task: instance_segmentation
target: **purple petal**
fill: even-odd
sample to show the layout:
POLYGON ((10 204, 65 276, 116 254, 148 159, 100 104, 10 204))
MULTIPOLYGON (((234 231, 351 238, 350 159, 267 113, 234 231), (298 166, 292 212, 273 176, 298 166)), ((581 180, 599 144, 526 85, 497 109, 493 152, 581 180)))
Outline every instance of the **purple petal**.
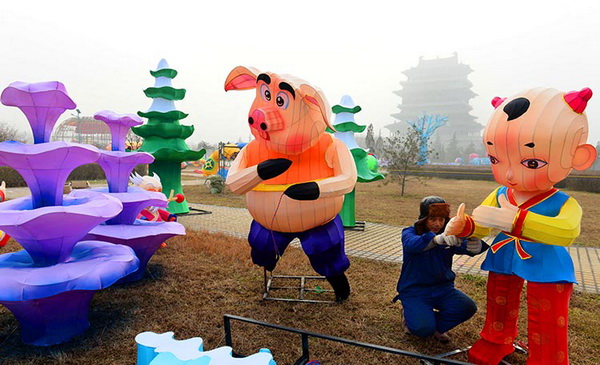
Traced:
POLYGON ((49 142, 51 133, 58 118, 67 109, 73 109, 77 106, 68 95, 63 84, 57 81, 32 83, 20 82, 13 82, 5 89, 0 96, 0 102, 5 105, 18 107, 26 116, 32 129, 34 137, 34 143, 40 143, 49 142))
POLYGON ((112 151, 125 151, 125 139, 131 127, 143 124, 143 120, 139 116, 132 114, 118 114, 108 110, 104 110, 96 113, 94 116, 95 119, 103 121, 106 123, 111 131, 112 139, 112 151))
POLYGON ((129 181, 129 177, 134 168, 139 164, 149 164, 153 162, 154 158, 151 154, 142 152, 105 151, 100 151, 101 155, 97 162, 101 166, 105 173, 108 183, 109 191, 112 193, 123 193, 127 191, 129 181))

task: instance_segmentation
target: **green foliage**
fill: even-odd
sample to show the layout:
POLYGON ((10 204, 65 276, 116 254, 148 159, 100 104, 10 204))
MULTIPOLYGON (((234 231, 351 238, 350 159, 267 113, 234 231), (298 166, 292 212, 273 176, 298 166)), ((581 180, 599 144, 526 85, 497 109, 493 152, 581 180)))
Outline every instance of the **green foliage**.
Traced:
MULTIPOLYGON (((406 183, 410 179, 415 179, 423 183, 427 178, 423 176, 410 174, 422 167, 418 165, 421 155, 421 147, 422 141, 421 134, 414 128, 409 128, 406 133, 397 133, 386 139, 383 148, 383 157, 387 162, 387 167, 388 174, 384 184, 390 182, 398 183, 401 187, 401 196, 404 196, 406 183)), ((427 152, 431 153, 432 149, 428 146, 427 152)))

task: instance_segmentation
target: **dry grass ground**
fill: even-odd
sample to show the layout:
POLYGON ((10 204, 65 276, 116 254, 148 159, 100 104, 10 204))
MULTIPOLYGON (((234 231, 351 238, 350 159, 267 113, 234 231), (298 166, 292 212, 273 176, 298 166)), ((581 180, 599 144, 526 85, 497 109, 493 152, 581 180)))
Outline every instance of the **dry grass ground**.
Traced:
MULTIPOLYGON (((360 220, 397 226, 403 226, 412 225, 418 214, 419 201, 425 196, 432 195, 438 195, 443 197, 455 208, 462 202, 466 202, 466 211, 470 212, 481 203, 485 197, 497 187, 497 183, 489 181, 455 180, 433 178, 422 184, 414 180, 407 183, 405 196, 401 198, 399 186, 395 184, 384 184, 379 182, 369 183, 358 183, 356 189, 356 218, 360 220)), ((574 245, 593 247, 600 247, 600 227, 597 223, 597 219, 600 215, 600 194, 565 190, 566 193, 574 197, 583 208, 583 217, 581 227, 581 234, 574 245)), ((188 201, 206 204, 236 207, 245 207, 245 201, 243 196, 237 196, 226 190, 224 194, 211 195, 205 185, 185 186, 185 194, 188 201)))
MULTIPOLYGON (((173 239, 152 258, 145 279, 137 283, 115 286, 96 294, 90 310, 91 328, 82 335, 65 344, 48 348, 35 348, 21 344, 18 323, 4 307, 0 307, 0 364, 135 364, 135 335, 148 330, 157 332, 174 331, 178 339, 198 336, 204 338, 206 350, 224 345, 223 314, 227 313, 291 327, 427 354, 435 354, 472 344, 484 323, 485 277, 458 275, 457 285, 478 303, 480 310, 473 319, 451 331, 452 342, 445 346, 431 339, 423 340, 407 334, 402 324, 401 305, 391 303, 401 265, 354 258, 348 274, 353 290, 350 300, 340 305, 267 302, 262 300, 262 270, 251 263, 247 241, 223 235, 189 231, 187 236, 173 239)), ((423 185, 416 182, 409 182, 406 196, 400 198, 398 185, 357 184, 357 219, 399 226, 412 224, 418 212, 418 203, 423 196, 435 194, 445 197, 453 206, 465 201, 470 212, 496 186, 494 182, 434 179, 423 185)), ((576 292, 573 296, 570 313, 570 340, 571 364, 600 364, 600 296, 576 292)), ((292 364, 300 353, 300 340, 298 336, 233 322, 234 350, 248 355, 263 347, 271 348, 279 365, 292 364)), ((417 361, 318 340, 311 340, 311 355, 325 364, 403 364, 417 361)), ((600 241, 595 221, 600 209, 600 194, 576 192, 567 192, 577 199, 584 209, 582 232, 577 245, 600 247, 600 241)), ((238 207, 245 207, 244 198, 230 193, 211 195, 205 185, 185 186, 186 197, 191 202, 238 207)), ((305 255, 299 249, 289 248, 276 271, 285 274, 313 275, 305 255)), ((526 340, 526 309, 523 304, 520 319, 520 339, 526 340)), ((513 364, 525 364, 525 356, 516 353, 508 360, 513 364)), ((0 249, 0 254, 21 248, 12 240, 6 247, 0 249)))
MULTIPOLYGON (((485 277, 458 276, 457 285, 477 302, 480 310, 473 319, 451 331, 451 344, 443 345, 432 339, 419 339, 407 334, 403 327, 401 305, 389 302, 395 294, 395 286, 401 265, 353 258, 348 274, 353 290, 350 300, 340 305, 272 302, 262 300, 262 270, 251 263, 247 241, 223 235, 189 231, 186 236, 173 239, 152 258, 145 279, 136 283, 115 286, 95 294, 90 313, 91 329, 66 344, 45 348, 35 348, 21 344, 17 320, 4 307, 0 307, 0 364, 134 364, 136 356, 134 337, 142 331, 174 331, 178 340, 198 336, 203 338, 206 350, 224 345, 223 314, 232 314, 310 331, 426 354, 436 354, 472 344, 484 322, 485 277)), ((597 364, 600 357, 600 296, 575 293, 571 302, 570 335, 571 364, 597 364)), ((247 355, 266 347, 271 349, 279 365, 293 364, 300 354, 300 340, 299 336, 234 322, 233 327, 234 350, 247 355)), ((310 340, 312 358, 321 360, 323 364, 415 364, 415 360, 370 351, 320 340, 310 340)), ((281 274, 314 274, 301 250, 289 247, 276 271, 281 274)), ((521 339, 526 340, 526 310, 523 306, 520 318, 521 339)), ((525 355, 515 354, 508 360, 513 364, 525 364, 525 355)), ((20 248, 12 241, 0 254, 20 248)), ((456 360, 466 359, 457 355, 456 360)))

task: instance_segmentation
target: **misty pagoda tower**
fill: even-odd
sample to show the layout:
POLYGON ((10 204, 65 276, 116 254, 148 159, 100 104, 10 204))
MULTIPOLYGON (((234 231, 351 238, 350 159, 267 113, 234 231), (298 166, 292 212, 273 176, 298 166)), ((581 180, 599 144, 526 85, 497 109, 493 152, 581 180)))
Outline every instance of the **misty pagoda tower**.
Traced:
POLYGON ((471 90, 472 84, 467 77, 473 70, 468 65, 458 62, 458 56, 455 52, 451 57, 446 58, 426 59, 420 56, 418 65, 402 72, 408 79, 400 82, 402 89, 393 92, 403 99, 399 106, 400 112, 391 115, 400 121, 386 126, 391 132, 402 131, 408 127, 407 121, 416 120, 422 114, 444 116, 448 118, 446 125, 438 129, 434 138, 438 138, 443 145, 447 145, 454 138, 458 147, 467 147, 472 141, 476 146, 481 144, 480 132, 483 128, 470 113, 472 108, 469 104, 469 100, 477 95, 471 90))
MULTIPOLYGON (((184 100, 186 90, 173 88, 170 81, 177 75, 177 71, 169 67, 166 60, 162 59, 159 63, 157 69, 149 72, 155 79, 155 86, 144 89, 145 95, 153 100, 149 109, 145 112, 138 111, 137 115, 148 119, 146 124, 132 128, 133 132, 144 139, 143 144, 138 151, 151 153, 155 159, 153 163, 149 165, 149 176, 155 173, 160 177, 164 193, 168 198, 172 189, 176 195, 182 193, 181 176, 181 162, 186 161, 199 160, 204 154, 205 150, 195 151, 191 150, 184 141, 194 133, 194 126, 181 125, 178 121, 189 116, 175 108, 174 101, 184 100)), ((168 208, 169 212, 175 214, 189 213, 189 208, 186 201, 180 202, 170 200, 168 208)))

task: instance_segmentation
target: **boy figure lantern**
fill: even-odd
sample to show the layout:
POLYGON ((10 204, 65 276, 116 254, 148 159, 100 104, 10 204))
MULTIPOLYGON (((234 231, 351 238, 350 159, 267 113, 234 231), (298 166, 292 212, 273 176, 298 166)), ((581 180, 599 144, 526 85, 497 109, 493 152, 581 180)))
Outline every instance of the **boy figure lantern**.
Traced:
POLYGON ((292 240, 298 236, 314 270, 327 278, 334 289, 338 302, 349 297, 350 289, 345 273, 350 263, 344 251, 344 232, 339 213, 342 207, 344 195, 352 191, 358 177, 353 158, 345 144, 324 131, 328 127, 333 129, 328 119, 330 108, 321 92, 305 82, 289 75, 278 75, 270 72, 262 73, 255 69, 238 66, 230 72, 225 83, 225 91, 256 89, 256 97, 249 111, 248 123, 255 139, 243 148, 230 168, 226 183, 235 194, 246 194, 247 207, 253 217, 249 238, 253 262, 272 272, 281 254, 292 240))
POLYGON ((496 189, 473 212, 472 216, 463 215, 459 207, 459 213, 448 225, 446 234, 482 237, 490 233, 491 228, 501 229, 490 248, 481 269, 489 271, 487 290, 487 308, 486 321, 480 338, 469 351, 469 361, 479 364, 498 364, 503 357, 513 352, 513 342, 517 334, 517 324, 520 296, 524 281, 527 280, 529 364, 568 364, 568 346, 567 335, 569 302, 575 280, 573 263, 565 247, 571 245, 579 234, 582 210, 577 201, 555 188, 555 184, 566 178, 573 169, 584 170, 592 165, 597 155, 596 149, 586 142, 588 134, 588 122, 584 110, 593 92, 588 88, 567 93, 551 89, 534 88, 507 99, 496 98, 491 102, 496 109, 484 132, 484 142, 492 164, 492 170, 496 181, 503 186, 496 189))

